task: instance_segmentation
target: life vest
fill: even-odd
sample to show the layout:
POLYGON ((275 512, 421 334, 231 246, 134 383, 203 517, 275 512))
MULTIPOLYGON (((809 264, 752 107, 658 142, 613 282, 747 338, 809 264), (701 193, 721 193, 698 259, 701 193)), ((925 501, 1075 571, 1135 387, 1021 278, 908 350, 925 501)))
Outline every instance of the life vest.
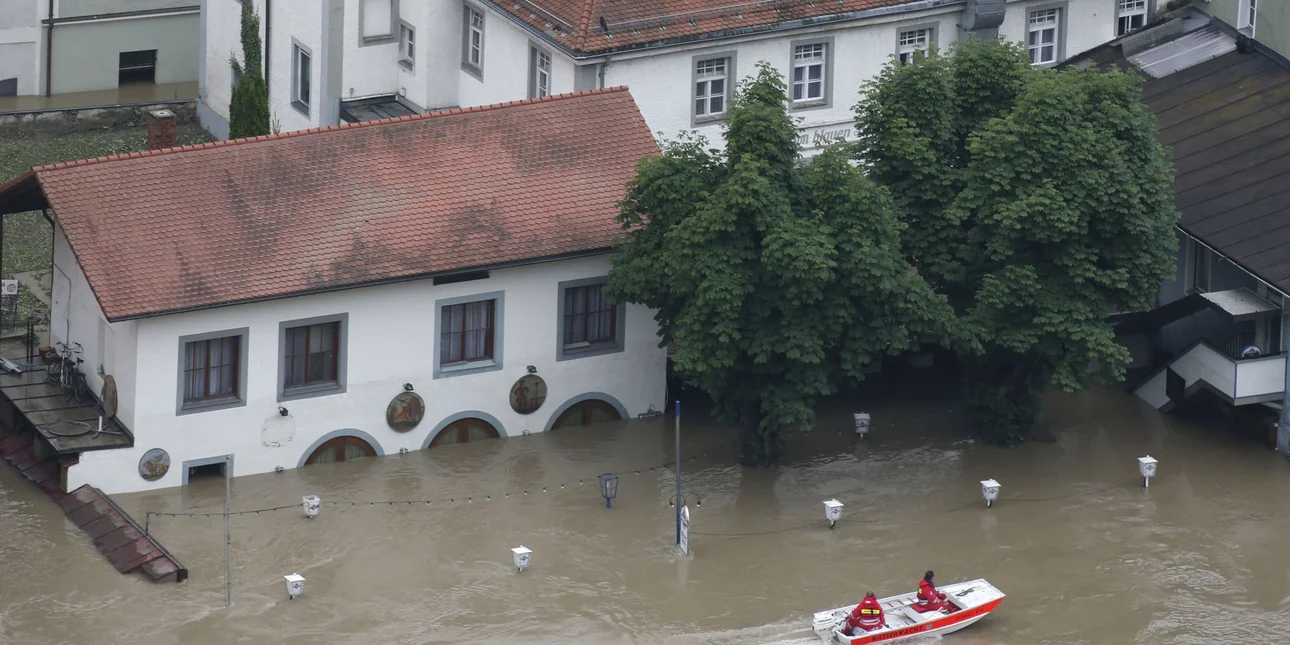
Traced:
POLYGON ((938 606, 944 601, 933 584, 925 580, 920 580, 918 592, 917 596, 918 600, 918 605, 925 607, 938 606))
POLYGON ((879 628, 884 624, 883 611, 876 598, 869 597, 865 597, 853 613, 857 626, 869 631, 879 628))

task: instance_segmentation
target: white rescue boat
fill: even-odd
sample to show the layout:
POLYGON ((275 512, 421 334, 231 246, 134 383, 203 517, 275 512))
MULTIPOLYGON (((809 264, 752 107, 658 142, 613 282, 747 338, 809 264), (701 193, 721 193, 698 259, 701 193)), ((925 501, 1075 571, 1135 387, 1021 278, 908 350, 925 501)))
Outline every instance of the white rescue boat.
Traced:
POLYGON ((946 594, 946 603, 940 610, 920 613, 914 609, 917 599, 917 592, 879 599, 884 612, 885 626, 872 631, 856 628, 852 634, 846 634, 847 618, 857 605, 852 605, 814 614, 813 629, 823 641, 831 645, 858 645, 896 642, 917 636, 948 634, 962 629, 982 619, 1001 604, 1004 594, 983 579, 940 586, 937 591, 946 594))

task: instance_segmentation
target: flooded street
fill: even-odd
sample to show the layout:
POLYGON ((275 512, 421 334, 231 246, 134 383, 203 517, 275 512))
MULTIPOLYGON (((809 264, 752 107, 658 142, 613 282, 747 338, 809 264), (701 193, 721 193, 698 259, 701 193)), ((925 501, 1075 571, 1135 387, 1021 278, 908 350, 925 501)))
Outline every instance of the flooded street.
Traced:
MULTIPOLYGON (((1281 498, 1290 465, 1254 442, 1184 418, 1163 416, 1117 390, 1051 398, 1045 422, 1058 440, 1007 451, 966 441, 951 404, 909 403, 864 404, 874 419, 870 438, 858 442, 847 432, 853 405, 822 413, 819 436, 791 438, 785 466, 767 471, 735 467, 730 433, 691 413, 683 420, 684 486, 702 499, 693 510, 691 559, 674 556, 670 467, 674 447, 671 418, 608 424, 241 478, 233 482, 234 510, 298 503, 303 494, 324 499, 321 515, 312 521, 295 509, 232 518, 233 608, 224 609, 224 525, 221 517, 153 517, 150 529, 192 572, 185 584, 157 584, 116 573, 48 499, 8 467, 0 468, 0 643, 370 643, 809 643, 811 613, 856 601, 869 589, 883 596, 911 591, 925 569, 935 569, 940 584, 982 576, 1009 595, 1000 610, 973 627, 943 639, 958 645, 1275 643, 1290 633, 1290 517, 1281 498), (621 474, 619 496, 607 511, 594 477, 607 469, 621 474), (1160 460, 1160 473, 1144 491, 1134 459, 1148 453, 1160 460), (843 522, 830 531, 820 502, 835 497, 846 504, 843 522), (977 481, 991 477, 1002 483, 1000 502, 986 510, 977 481), (288 601, 281 577, 296 571, 307 579, 303 597, 288 601), (516 574, 509 549, 522 544, 533 549, 533 568, 516 574), (336 506, 331 503, 450 498, 452 503, 336 506)), ((118 496, 115 500, 142 522, 145 511, 222 511, 223 480, 212 476, 183 489, 118 496)))

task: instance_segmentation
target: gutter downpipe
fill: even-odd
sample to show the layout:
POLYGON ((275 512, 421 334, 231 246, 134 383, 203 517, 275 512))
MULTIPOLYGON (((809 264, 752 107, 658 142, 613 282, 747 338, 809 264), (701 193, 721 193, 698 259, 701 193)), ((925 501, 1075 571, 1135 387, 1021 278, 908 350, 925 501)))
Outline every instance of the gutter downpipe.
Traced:
POLYGON ((271 106, 269 102, 270 92, 269 72, 270 68, 271 36, 271 12, 272 0, 265 0, 265 14, 264 18, 265 34, 263 45, 263 57, 262 55, 264 69, 262 71, 265 84, 266 102, 271 106))
MULTIPOLYGON (((1277 435, 1276 446, 1278 453, 1290 459, 1290 353, 1286 353, 1286 366, 1284 376, 1286 380, 1277 427, 1277 435)), ((1290 331, 1290 313, 1286 309, 1286 304, 1283 303, 1282 312, 1281 350, 1285 348, 1290 341, 1290 336, 1286 336, 1290 331)))
POLYGON ((49 22, 46 35, 45 86, 45 96, 50 98, 52 90, 52 34, 54 27, 54 6, 55 0, 49 0, 48 5, 48 18, 49 22))

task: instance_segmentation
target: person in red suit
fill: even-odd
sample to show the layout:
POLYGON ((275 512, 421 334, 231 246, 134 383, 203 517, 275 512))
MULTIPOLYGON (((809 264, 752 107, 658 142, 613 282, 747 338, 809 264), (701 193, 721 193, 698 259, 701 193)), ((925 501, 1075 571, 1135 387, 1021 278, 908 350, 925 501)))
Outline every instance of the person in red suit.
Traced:
POLYGON ((850 635, 855 633, 855 629, 859 628, 865 631, 872 631, 885 626, 885 621, 882 608, 873 592, 868 592, 859 604, 848 617, 846 634, 850 635))
POLYGON ((914 610, 921 613, 934 611, 938 611, 945 606, 946 595, 938 591, 933 583, 934 571, 927 571, 922 580, 919 581, 918 586, 917 602, 913 606, 914 610))

